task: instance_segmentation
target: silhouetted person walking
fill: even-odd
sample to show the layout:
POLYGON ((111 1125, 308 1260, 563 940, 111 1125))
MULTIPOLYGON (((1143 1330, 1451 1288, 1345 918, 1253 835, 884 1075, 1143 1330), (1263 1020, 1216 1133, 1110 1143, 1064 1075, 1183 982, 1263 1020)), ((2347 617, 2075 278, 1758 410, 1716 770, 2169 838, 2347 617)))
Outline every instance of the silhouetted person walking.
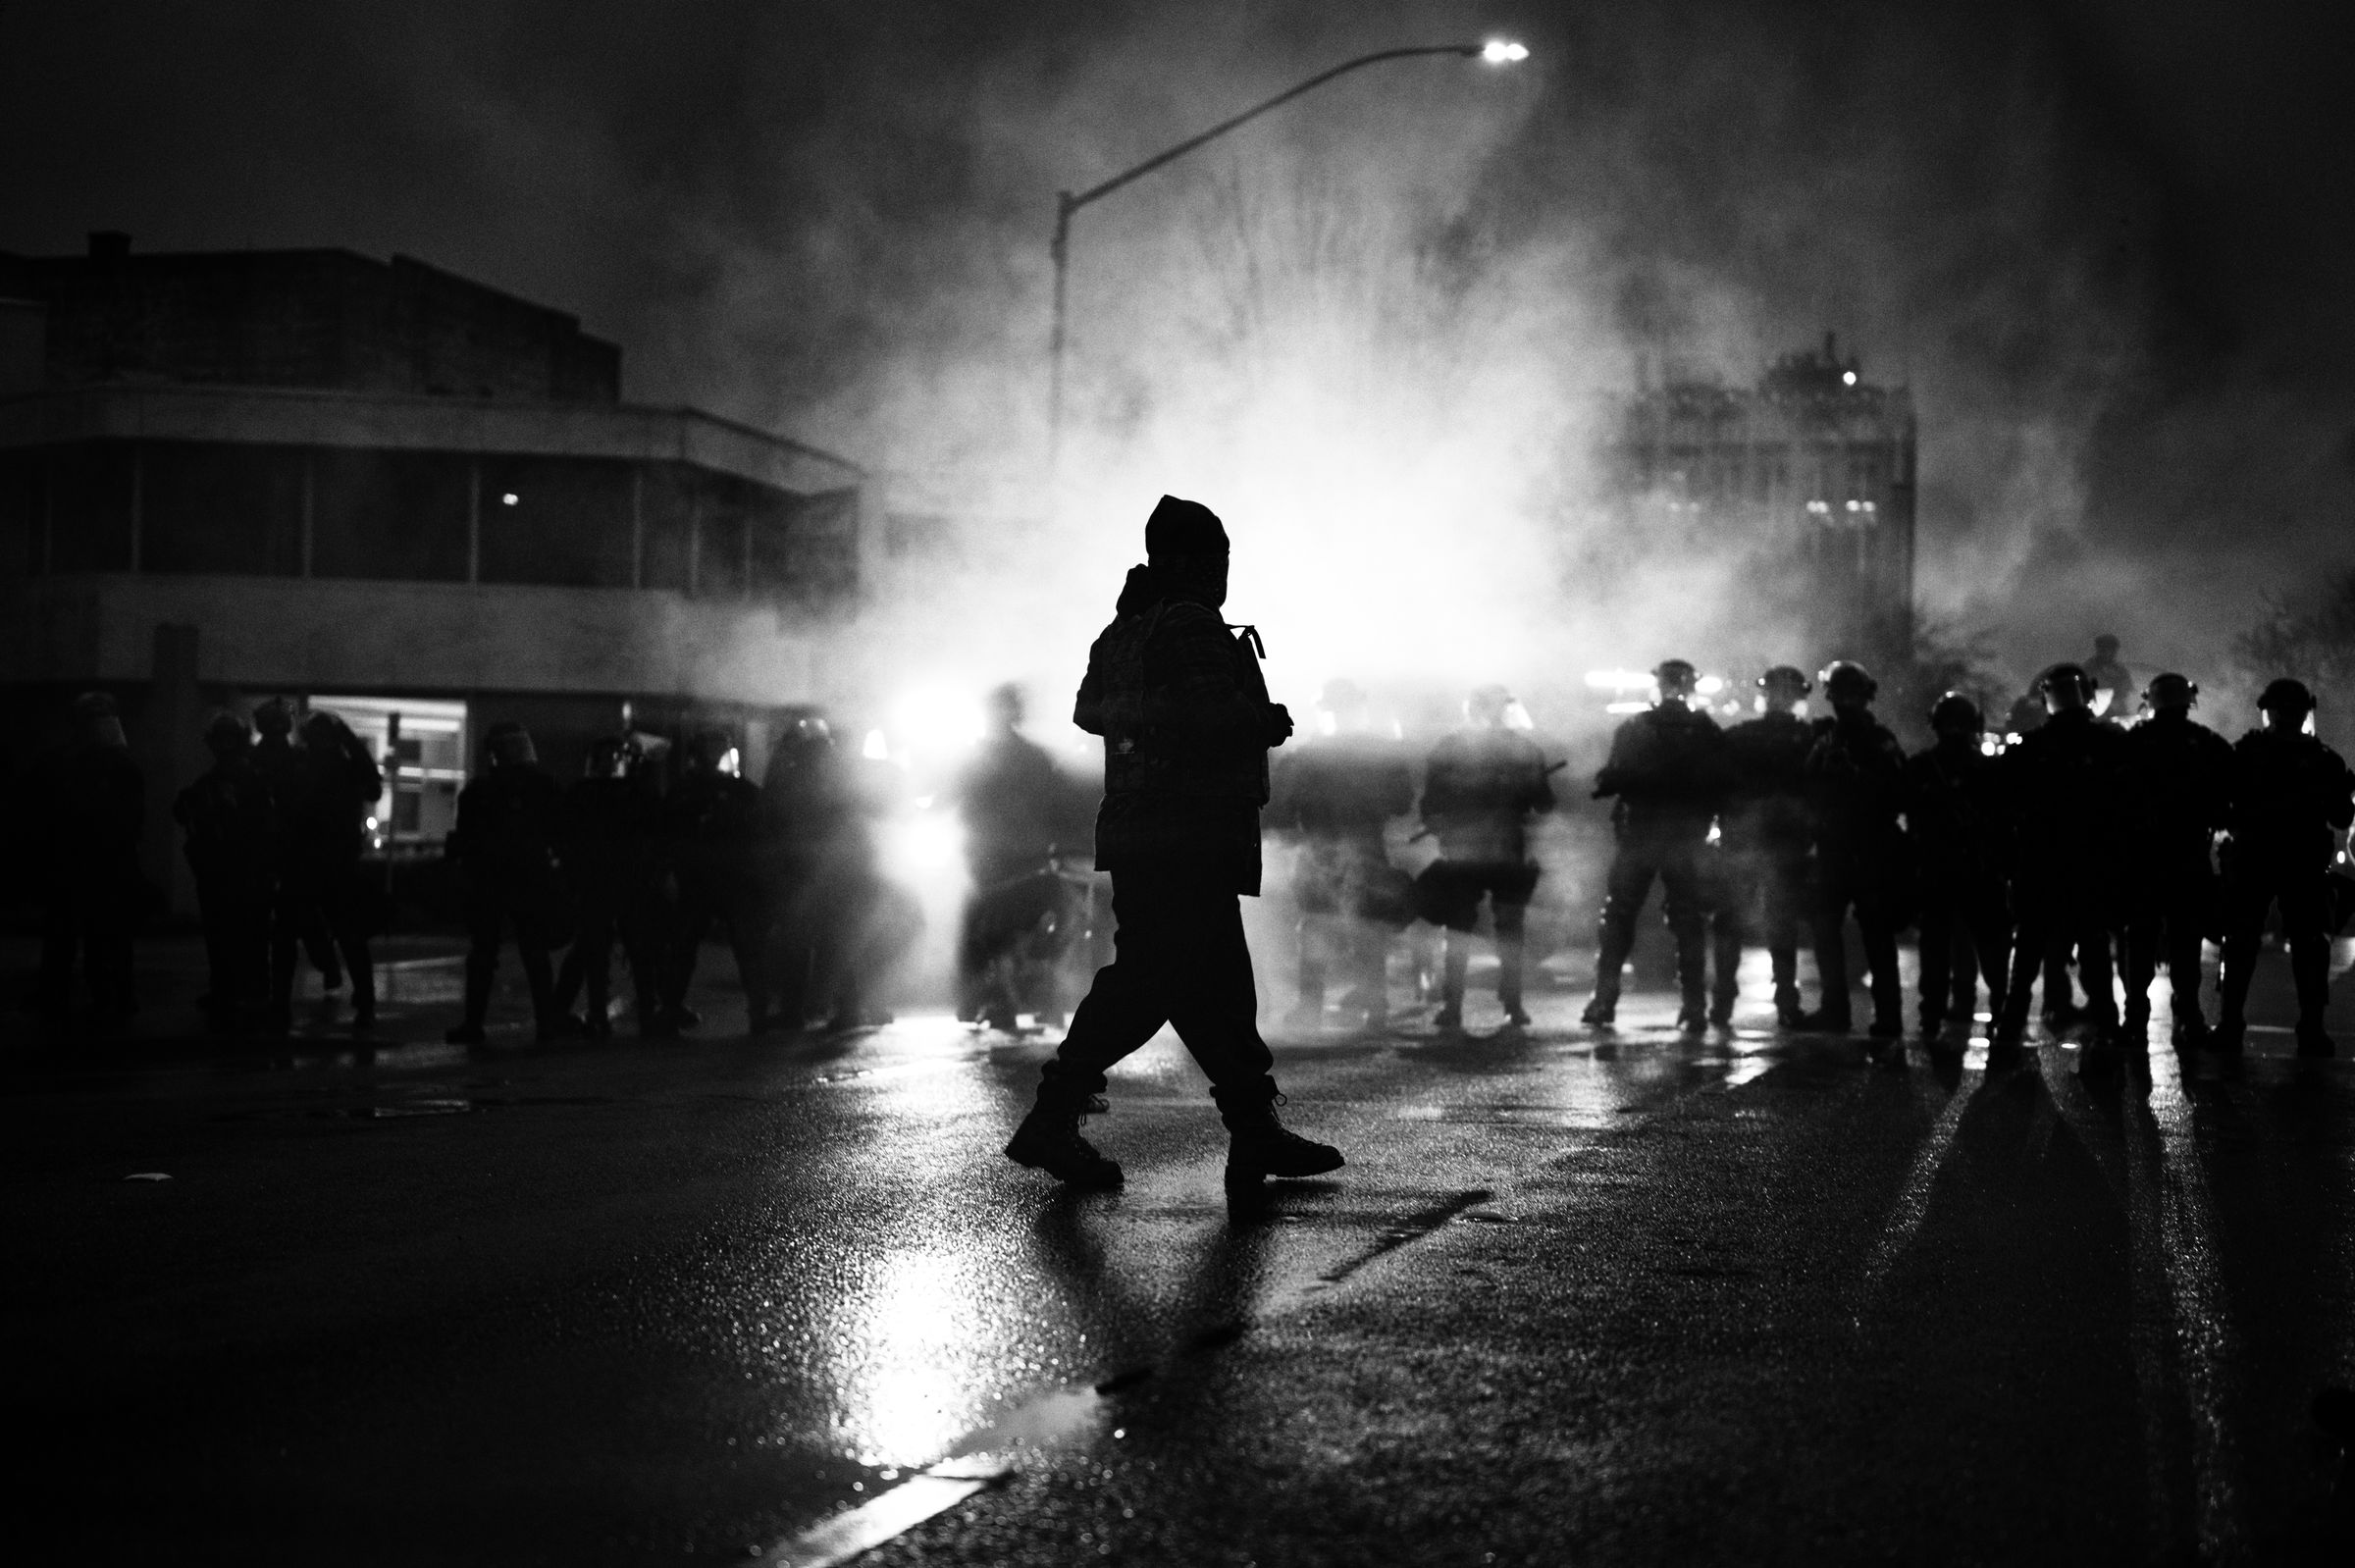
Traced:
POLYGON ((1757 679, 1758 716, 1726 729, 1727 791, 1719 816, 1720 838, 1711 918, 1714 972, 1709 1021, 1720 1027, 1730 1025, 1738 993, 1738 973, 1745 942, 1756 937, 1768 949, 1777 1019, 1784 1026, 1798 1025, 1804 1014, 1797 982, 1797 952, 1809 915, 1807 896, 1812 830, 1806 795, 1805 765, 1817 738, 1817 730, 1794 710, 1812 689, 1807 677, 1794 666, 1772 667, 1757 679))
POLYGON ((2120 895, 2122 850, 2117 838, 2128 768, 2123 731, 2096 720, 2090 709, 2090 683, 2081 667, 2066 663, 2053 666, 2041 679, 2048 720, 2004 754, 2000 774, 2017 834, 2018 859, 2012 896, 2016 926, 2014 962, 2001 1019, 1991 1036, 1990 1063, 1997 1067, 2016 1060, 2024 1042, 2029 1001, 2040 968, 2054 948, 2074 948, 2097 1032, 2080 1058, 2080 1072, 2117 1066, 2120 1050, 2108 924, 2120 895))
POLYGON ((2129 801, 2135 837, 2128 867, 2130 894, 2126 926, 2124 1034, 2129 1050, 2146 1038, 2151 1009, 2149 991, 2162 960, 2170 972, 2174 1039, 2203 1046, 2211 1036, 2199 1000, 2204 933, 2220 926, 2219 889, 2211 859, 2216 833, 2227 824, 2234 750, 2221 736, 2190 718, 2199 688, 2180 673, 2155 676, 2143 696, 2151 715, 2126 733, 2129 801))
POLYGON ((1903 1036, 1903 998, 1896 940, 1903 916, 1905 840, 1899 817, 1904 808, 1905 756, 1897 740, 1870 712, 1878 684, 1860 664, 1839 659, 1825 671, 1824 688, 1833 708, 1833 721, 1808 755, 1806 773, 1815 836, 1814 945, 1822 994, 1819 1010, 1801 1020, 1804 1028, 1846 1034, 1852 1026, 1845 927, 1853 910, 1866 957, 1874 1018, 1868 1029, 1878 1051, 1903 1036))
POLYGON ((470 942, 465 968, 464 1020, 445 1035, 451 1044, 482 1044, 499 949, 510 928, 532 997, 538 1038, 546 1040, 562 1034, 553 1001, 549 939, 561 895, 556 849, 562 830, 562 789, 539 767, 531 737, 522 724, 506 720, 493 725, 486 735, 487 767, 461 791, 447 852, 465 875, 465 911, 470 942))
POLYGON ((1258 895, 1261 876, 1259 808, 1269 800, 1268 753, 1291 734, 1289 713, 1268 698, 1251 628, 1230 633, 1218 614, 1228 592, 1229 543, 1219 518, 1199 503, 1164 496, 1145 526, 1148 562, 1129 571, 1114 620, 1093 644, 1073 721, 1105 739, 1106 792, 1097 822, 1097 863, 1112 874, 1118 930, 1115 962, 1101 969, 1056 1056, 1044 1068, 1036 1103, 1006 1147, 1009 1158, 1080 1186, 1116 1186, 1122 1169, 1089 1145, 1078 1129, 1091 1101, 1106 1090, 1106 1071, 1171 1023, 1208 1076, 1230 1138, 1227 1175, 1230 1191, 1254 1190, 1265 1176, 1305 1176, 1338 1169, 1342 1155, 1281 1126, 1271 1054, 1256 1028, 1256 994, 1237 895, 1258 895))
POLYGON ((1491 903, 1498 961, 1497 997, 1509 1023, 1518 1027, 1531 1021, 1524 1007, 1525 916, 1541 873, 1527 848, 1527 818, 1552 810, 1555 801, 1543 754, 1533 742, 1504 724, 1514 699, 1503 686, 1490 685, 1474 691, 1464 705, 1466 725, 1440 741, 1428 758, 1420 813, 1441 856, 1424 870, 1417 887, 1423 915, 1443 929, 1442 1005, 1434 1021, 1441 1029, 1460 1028, 1469 954, 1466 940, 1475 929, 1483 897, 1491 903))
POLYGON ((173 813, 184 832, 184 853, 194 879, 207 951, 209 984, 204 1008, 209 1025, 215 1033, 231 1034, 264 1010, 269 984, 269 927, 277 820, 266 782, 251 760, 251 734, 234 714, 214 714, 203 736, 213 766, 177 795, 173 813))
POLYGON ((131 943, 146 886, 137 862, 145 815, 144 776, 131 758, 116 703, 108 694, 92 692, 76 699, 74 739, 46 758, 38 773, 36 842, 44 909, 41 964, 34 1002, 36 1011, 57 1023, 70 1018, 72 971, 78 952, 91 1000, 90 1024, 100 1034, 119 1030, 137 1009, 131 943))
POLYGON ((1654 706, 1622 722, 1594 791, 1595 798, 1619 798, 1612 817, 1617 840, 1600 916, 1595 992, 1582 1017, 1590 1024, 1612 1023, 1642 907, 1655 878, 1662 883, 1666 919, 1674 938, 1682 1003, 1677 1026, 1690 1033, 1707 1028, 1706 940, 1709 904, 1704 860, 1707 835, 1724 794, 1727 768, 1723 735, 1709 714, 1692 706, 1699 674, 1686 659, 1668 659, 1652 671, 1660 693, 1654 706))
POLYGON ((2266 914, 2277 903, 2299 1009, 2295 1038, 2298 1055, 2325 1057, 2334 1054, 2334 1043, 2326 1028, 2329 956, 2327 871, 2334 829, 2345 830, 2355 819, 2355 777, 2335 752, 2302 730, 2316 704, 2308 688, 2293 679, 2276 679, 2259 698, 2263 725, 2234 744, 2229 785, 2230 837, 2224 857, 2224 888, 2228 912, 2221 980, 2223 1018, 2214 1037, 2218 1050, 2238 1052, 2245 1037, 2245 1005, 2266 914))
POLYGON ((1960 692, 1947 692, 1933 705, 1928 717, 1937 742, 1904 762, 1904 803, 1917 881, 1919 932, 1919 1031, 1926 1040, 1939 1037, 1952 1005, 1968 1025, 1978 977, 1984 977, 1992 1018, 2002 1015, 2012 948, 2007 887, 2011 831, 1996 760, 1982 753, 1983 717, 1976 704, 1960 692), (1959 975, 1954 971, 1957 952, 1964 954, 1959 975))

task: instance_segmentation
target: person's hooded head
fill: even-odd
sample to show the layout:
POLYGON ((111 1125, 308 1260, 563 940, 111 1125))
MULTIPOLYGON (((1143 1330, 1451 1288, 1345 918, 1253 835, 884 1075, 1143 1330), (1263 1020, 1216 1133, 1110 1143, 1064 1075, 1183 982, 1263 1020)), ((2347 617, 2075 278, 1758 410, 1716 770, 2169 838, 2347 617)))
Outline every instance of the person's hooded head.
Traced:
POLYGON ((2056 715, 2089 709, 2095 688, 2092 679, 2081 665, 2071 662, 2064 662, 2049 667, 2038 680, 2038 689, 2043 697, 2048 713, 2056 715))
POLYGON ((209 720, 203 734, 204 745, 215 758, 226 762, 244 756, 251 746, 251 735, 244 722, 234 713, 224 710, 215 712, 209 720))
POLYGON ((2265 729, 2286 734, 2301 734, 2309 717, 2315 711, 2316 702, 2310 690, 2300 680, 2285 677, 2273 680, 2261 694, 2258 704, 2265 729))
POLYGON ((2148 684, 2143 695, 2143 704, 2155 718, 2184 718, 2196 704, 2199 692, 2197 684, 2181 673, 2166 672, 2154 677, 2148 684))
POLYGON ((1164 495, 1150 514, 1145 527, 1146 566, 1161 596, 1189 598, 1215 609, 1224 605, 1228 590, 1230 542, 1219 516, 1199 502, 1164 495))

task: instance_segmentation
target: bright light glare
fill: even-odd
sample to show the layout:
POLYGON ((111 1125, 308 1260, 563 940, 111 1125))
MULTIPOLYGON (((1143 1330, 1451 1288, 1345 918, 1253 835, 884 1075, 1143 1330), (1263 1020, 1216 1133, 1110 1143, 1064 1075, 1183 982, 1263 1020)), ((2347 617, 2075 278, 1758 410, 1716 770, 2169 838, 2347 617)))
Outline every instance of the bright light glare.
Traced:
POLYGON ((1852 370, 1843 373, 1843 384, 1849 386, 1855 386, 1858 379, 1857 373, 1852 370))
POLYGON ((514 493, 501 493, 501 503, 507 506, 516 506, 519 502, 519 496, 514 493))
POLYGON ((1653 683, 1653 677, 1648 672, 1625 669, 1589 670, 1584 677, 1586 685, 1592 690, 1619 692, 1649 689, 1653 683))
POLYGON ((923 686, 905 692, 892 707, 892 723, 905 742, 926 751, 953 751, 978 744, 987 727, 980 704, 969 694, 945 686, 923 686))
POLYGON ((886 824, 879 838, 887 872, 905 882, 924 882, 962 864, 965 837, 963 825, 951 812, 923 811, 886 824))
POLYGON ((1637 701, 1619 701, 1605 705, 1605 712, 1611 714, 1631 714, 1648 711, 1652 706, 1651 703, 1637 701))
POLYGON ((866 733, 862 749, 862 757, 871 761, 885 761, 890 759, 890 748, 886 732, 879 728, 870 730, 866 733))
POLYGON ((1697 692, 1703 697, 1712 697, 1725 688, 1726 682, 1722 677, 1714 675, 1703 675, 1697 681, 1697 692))
POLYGON ((1484 47, 1481 57, 1484 61, 1492 64, 1517 63, 1527 59, 1530 53, 1526 46, 1516 41, 1500 40, 1491 40, 1484 47))

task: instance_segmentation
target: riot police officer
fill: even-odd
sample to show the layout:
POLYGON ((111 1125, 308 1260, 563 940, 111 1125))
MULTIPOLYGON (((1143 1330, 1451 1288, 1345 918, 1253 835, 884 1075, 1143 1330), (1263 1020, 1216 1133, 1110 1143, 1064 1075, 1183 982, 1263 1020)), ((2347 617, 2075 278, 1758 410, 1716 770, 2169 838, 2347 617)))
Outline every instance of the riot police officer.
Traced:
POLYGON ((1415 798, 1411 769, 1399 744, 1374 731, 1365 693, 1351 681, 1330 681, 1320 695, 1319 711, 1331 718, 1332 732, 1287 748, 1274 768, 1267 825, 1293 840, 1295 853, 1291 889, 1297 909, 1297 994, 1294 1020, 1314 1027, 1324 1019, 1329 967, 1337 960, 1350 986, 1340 1006, 1360 1011, 1368 1027, 1381 1028, 1387 1022, 1387 965, 1390 936, 1411 919, 1406 876, 1390 864, 1386 839, 1387 823, 1410 810, 1415 798))
POLYGON ((660 987, 665 1018, 675 1023, 694 1020, 685 1003, 704 941, 715 925, 726 931, 748 1005, 748 1026, 757 1033, 772 1025, 772 1001, 764 967, 768 914, 758 857, 760 815, 759 787, 738 775, 740 754, 730 733, 716 726, 697 733, 690 748, 687 768, 663 805, 663 839, 677 879, 678 899, 670 952, 660 987))
POLYGON ((1525 913, 1541 873, 1527 850, 1527 818, 1552 810, 1555 802, 1540 748, 1504 723, 1514 699, 1504 687, 1492 685, 1474 691, 1463 706, 1467 725, 1440 741, 1428 758, 1420 811, 1428 831, 1438 840, 1441 855, 1418 879, 1418 899, 1423 915, 1444 930, 1442 1005, 1434 1021, 1441 1030, 1460 1027, 1468 958, 1465 939, 1475 928, 1482 898, 1491 902, 1498 960, 1497 997, 1509 1022, 1520 1027, 1531 1020, 1523 1005, 1525 913))
POLYGON ((2129 863, 2130 895, 2126 926, 2124 1036, 2130 1048, 2147 1034, 2151 1006, 2148 992, 2163 958, 2171 977, 2174 1039, 2185 1044, 2205 1045, 2211 1035, 2199 1002, 2203 934, 2216 926, 2219 910, 2217 880, 2210 861, 2214 837, 2226 823, 2233 754, 2230 744, 2190 717, 2199 688, 2181 673, 2155 676, 2143 695, 2149 717, 2126 733, 2135 842, 2129 863))
POLYGON ((207 954, 209 981, 205 1010, 210 1027, 217 1033, 232 1033, 263 1007, 268 985, 268 948, 275 816, 266 784, 251 758, 251 734, 240 720, 227 711, 214 714, 202 737, 214 759, 211 768, 178 794, 173 814, 185 833, 184 853, 194 878, 207 954))
POLYGON ((2329 971, 2328 867, 2333 830, 2345 831, 2355 819, 2355 776, 2336 753, 2303 730, 2316 703, 2304 684, 2287 678, 2274 680, 2260 696, 2261 726, 2235 743, 2228 786, 2230 837, 2224 862, 2227 918, 2221 982, 2223 1018, 2214 1039, 2218 1050, 2238 1052, 2245 1036, 2244 1008, 2267 911, 2277 902, 2299 1009, 2295 1039, 2300 1056, 2331 1056, 2335 1045, 2326 1028, 2329 971))
POLYGON ((2081 1071, 2115 1067, 2120 1059, 2109 924, 2117 899, 2123 852, 2115 828, 2128 780, 2124 732, 2097 722, 2090 708, 2092 688, 2081 666, 2066 662, 2050 668, 2040 681, 2048 721, 2005 753, 1999 772, 2017 834, 2018 859, 2014 886, 2015 955, 2001 1018, 1991 1039, 1991 1066, 2015 1062, 2024 1040, 2030 997, 2040 968, 2055 946, 2074 947, 2097 1032, 2080 1059, 2081 1071))
POLYGON ((1874 1017, 1868 1032, 1875 1042, 1892 1042, 1903 1036, 1902 992, 1895 936, 1903 921, 1905 847, 1900 820, 1905 804, 1905 757, 1896 739, 1870 712, 1878 682, 1858 663, 1838 659, 1826 669, 1823 686, 1834 710, 1832 723, 1809 753, 1805 769, 1815 838, 1814 942, 1823 999, 1818 1010, 1802 1019, 1802 1027, 1845 1034, 1852 1023, 1844 926, 1853 909, 1866 954, 1874 1017))
POLYGON ((1917 882, 1919 933, 1919 1029, 1926 1041, 1940 1036, 1952 1002, 1965 1023, 1970 1020, 1978 977, 1984 977, 1992 1018, 2001 1016, 2011 951, 2011 924, 2007 903, 2010 833, 1996 761, 1982 753, 1983 717, 1976 704, 1962 693, 1950 691, 1938 698, 1927 717, 1937 741, 1905 761, 1904 804, 1917 882), (1965 956, 1959 976, 1953 971, 1959 950, 1965 956))
MULTIPOLYGON (((374 1024, 376 1004, 372 955, 369 946, 372 900, 363 878, 364 817, 383 793, 385 777, 365 743, 335 713, 317 709, 304 718, 299 758, 300 791, 286 811, 288 902, 308 919, 322 924, 352 984, 352 1027, 365 1030, 374 1024)), ((286 1007, 291 998, 281 994, 278 1005, 286 1007)))
POLYGON ((945 796, 963 820, 968 882, 958 946, 959 1019, 1011 1031, 1028 1000, 998 975, 1003 962, 1063 911, 1066 885, 1056 863, 1060 857, 1084 857, 1088 835, 1072 809, 1078 793, 1045 749, 1022 733, 1023 693, 1010 683, 990 693, 991 731, 976 756, 958 774, 945 796))
POLYGON ((511 928, 532 1000, 538 1037, 546 1041, 565 1034, 554 1005, 549 940, 561 901, 557 849, 562 832, 562 788, 540 767, 530 733, 519 722, 499 721, 486 733, 487 766, 458 795, 456 821, 445 852, 465 877, 464 907, 470 944, 465 962, 464 1021, 445 1035, 450 1044, 482 1045, 497 959, 503 937, 511 928))
POLYGON ((1123 1172, 1079 1134, 1079 1123, 1106 1086, 1105 1071, 1171 1023, 1204 1071, 1230 1136, 1226 1177, 1230 1193, 1240 1197, 1270 1176, 1308 1176, 1340 1168, 1341 1152, 1291 1133, 1278 1121, 1272 1056, 1256 1028, 1256 995, 1237 895, 1257 895, 1261 878, 1259 810, 1269 796, 1268 756, 1293 729, 1287 710, 1268 698, 1252 629, 1230 632, 1219 614, 1227 594, 1230 544, 1220 519, 1199 503, 1164 496, 1145 525, 1147 562, 1129 571, 1111 623, 1093 644, 1073 721, 1105 741, 1105 797, 1097 821, 1097 862, 1113 878, 1117 957, 1101 970, 1041 1080, 1035 1104, 1006 1146, 1008 1158, 1078 1186, 1118 1186, 1123 1172))
POLYGON ((1761 937, 1769 953, 1777 1019, 1787 1027, 1801 1022, 1803 1012, 1797 981, 1797 954, 1802 929, 1808 916, 1806 897, 1812 832, 1806 796, 1805 766, 1817 733, 1795 709, 1813 688, 1804 671, 1782 664, 1757 677, 1757 716, 1726 729, 1727 790, 1719 819, 1720 837, 1711 921, 1715 970, 1709 1020, 1722 1028, 1731 1024, 1745 941, 1761 937))
POLYGON ((1663 884, 1666 922, 1674 936, 1682 1002, 1678 1027, 1692 1033, 1707 1028, 1705 934, 1709 900, 1703 860, 1708 832, 1725 792, 1726 762, 1723 734, 1708 713, 1693 706, 1699 672, 1685 659, 1671 658, 1653 670, 1658 696, 1654 706, 1621 723, 1594 791, 1595 798, 1618 797, 1613 815, 1617 843, 1601 910, 1595 992, 1582 1017, 1589 1024, 1608 1024, 1614 1019, 1624 966, 1634 946, 1637 920, 1654 878, 1663 884))
POLYGON ((633 777, 641 754, 625 736, 605 736, 590 743, 582 777, 565 790, 561 853, 576 911, 576 933, 557 977, 555 1007, 568 1016, 574 997, 586 989, 583 1029, 593 1039, 610 1036, 609 1005, 612 951, 618 942, 630 968, 639 1033, 647 1037, 667 1037, 676 1030, 662 1015, 658 992, 660 965, 651 918, 657 803, 633 777))

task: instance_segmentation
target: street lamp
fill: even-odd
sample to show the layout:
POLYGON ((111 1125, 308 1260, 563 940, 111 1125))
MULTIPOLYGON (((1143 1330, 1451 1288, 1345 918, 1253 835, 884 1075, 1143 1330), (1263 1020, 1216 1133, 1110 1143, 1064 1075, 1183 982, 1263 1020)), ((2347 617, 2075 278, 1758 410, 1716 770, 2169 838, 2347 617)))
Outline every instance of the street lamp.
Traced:
POLYGON ((1069 238, 1072 218, 1078 210, 1225 134, 1263 114, 1348 73, 1379 63, 1412 57, 1441 55, 1475 58, 1498 67, 1527 60, 1528 47, 1516 41, 1491 40, 1481 43, 1403 47, 1375 52, 1336 65, 1079 193, 1059 191, 1057 218, 1050 250, 1054 270, 1050 354, 1050 390, 1049 473, 1058 468, 1062 426, 1069 238))

